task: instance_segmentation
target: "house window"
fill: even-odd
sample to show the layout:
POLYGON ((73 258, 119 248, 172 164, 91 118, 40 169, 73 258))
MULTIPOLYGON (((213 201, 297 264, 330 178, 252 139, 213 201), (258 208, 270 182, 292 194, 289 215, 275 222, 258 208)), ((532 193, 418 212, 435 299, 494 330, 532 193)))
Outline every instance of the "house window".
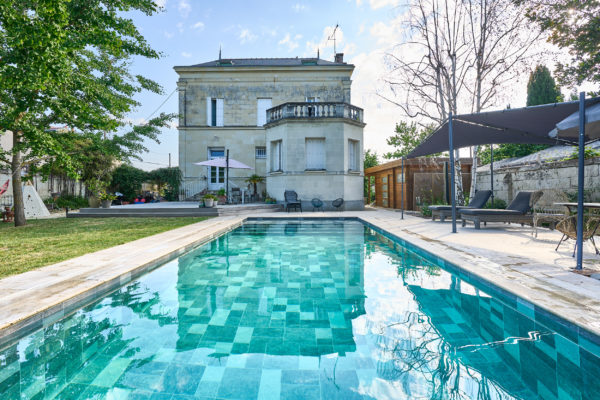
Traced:
POLYGON ((272 99, 268 98, 261 98, 257 99, 257 126, 262 126, 266 124, 267 120, 266 115, 266 111, 270 108, 272 107, 272 99))
MULTIPOLYGON (((315 106, 308 106, 308 116, 315 116, 316 114, 316 110, 315 106)), ((306 102, 311 103, 319 102, 321 98, 317 97, 306 97, 306 102)))
POLYGON ((207 126, 215 126, 220 127, 224 126, 224 117, 223 119, 224 110, 223 99, 207 97, 207 102, 206 100, 207 108, 207 126))
MULTIPOLYGON (((215 167, 208 167, 209 171, 209 190, 216 190, 220 189, 223 185, 225 181, 225 168, 215 167)), ((208 156, 209 160, 225 157, 225 150, 222 148, 210 148, 208 156)))
POLYGON ((360 170, 359 166, 360 162, 359 157, 360 152, 359 149, 359 141, 349 139, 348 142, 348 169, 351 171, 358 171, 360 170))
POLYGON ((271 171, 282 171, 282 140, 271 141, 271 171))
POLYGON ((258 159, 265 159, 267 158, 266 147, 256 147, 255 150, 255 158, 258 159))
POLYGON ((325 170, 325 138, 306 138, 306 170, 325 170))

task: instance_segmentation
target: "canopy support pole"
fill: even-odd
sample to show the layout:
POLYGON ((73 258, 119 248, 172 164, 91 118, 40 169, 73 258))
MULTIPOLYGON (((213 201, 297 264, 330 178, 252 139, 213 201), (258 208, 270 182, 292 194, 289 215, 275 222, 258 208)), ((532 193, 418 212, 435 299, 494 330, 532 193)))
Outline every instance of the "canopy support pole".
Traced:
POLYGON ((451 111, 449 114, 449 131, 448 129, 449 137, 449 154, 450 158, 451 178, 451 194, 452 216, 452 233, 456 233, 456 210, 455 187, 455 164, 454 157, 453 134, 453 115, 451 111))
POLYGON ((493 144, 491 144, 490 147, 490 152, 491 160, 490 167, 491 187, 490 186, 491 192, 491 200, 492 208, 494 208, 494 161, 493 144))
POLYGON ((229 149, 227 149, 226 154, 226 194, 225 192, 226 198, 226 204, 229 204, 229 190, 228 192, 229 184, 229 149))
POLYGON ((401 162, 401 178, 402 176, 401 183, 401 219, 404 219, 404 187, 405 183, 404 168, 404 157, 402 157, 401 162))
POLYGON ((584 201, 584 178, 585 156, 585 92, 581 92, 579 99, 579 143, 578 174, 578 194, 577 217, 577 238, 576 242, 577 252, 577 259, 576 270, 582 270, 583 253, 583 233, 584 211, 583 205, 584 201))

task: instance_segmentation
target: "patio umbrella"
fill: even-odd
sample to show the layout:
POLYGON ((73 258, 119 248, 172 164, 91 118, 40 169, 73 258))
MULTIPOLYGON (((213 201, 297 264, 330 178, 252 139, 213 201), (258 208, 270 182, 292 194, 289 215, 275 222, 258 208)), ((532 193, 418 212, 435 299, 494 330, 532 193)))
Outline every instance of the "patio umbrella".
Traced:
POLYGON ((228 202, 228 197, 229 175, 229 168, 238 169, 254 169, 241 162, 234 159, 229 158, 229 150, 227 150, 227 156, 224 158, 217 158, 210 160, 200 162, 192 163, 195 165, 207 166, 212 167, 226 168, 226 190, 227 204, 228 202))
MULTIPOLYGON (((583 249, 583 219, 584 187, 585 145, 586 144, 600 139, 600 102, 586 107, 585 93, 581 92, 579 102, 579 111, 572 114, 556 124, 556 127, 548 133, 549 137, 572 144, 576 144, 579 146, 578 153, 578 194, 577 201, 578 205, 577 210, 577 241, 576 245, 577 253, 577 269, 582 269, 583 249)), ((596 98, 592 100, 597 100, 600 98, 596 98)))

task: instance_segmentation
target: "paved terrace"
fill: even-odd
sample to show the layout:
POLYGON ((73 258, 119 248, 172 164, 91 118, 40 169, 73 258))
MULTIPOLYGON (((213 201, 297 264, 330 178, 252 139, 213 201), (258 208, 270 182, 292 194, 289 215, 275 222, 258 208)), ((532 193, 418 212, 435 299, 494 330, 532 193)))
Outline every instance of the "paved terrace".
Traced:
MULTIPOLYGON (((450 223, 440 223, 406 215, 402 221, 398 212, 386 210, 371 210, 359 212, 256 213, 253 217, 277 218, 312 217, 357 217, 406 240, 461 267, 468 272, 493 282, 494 284, 595 333, 600 336, 600 281, 570 272, 576 262, 572 259, 573 242, 562 246, 558 253, 553 250, 561 235, 542 228, 536 240, 531 234, 531 228, 514 225, 491 224, 476 231, 472 226, 458 227, 459 234, 450 234, 450 223)), ((149 270, 186 251, 240 225, 248 216, 225 216, 215 218, 45 267, 19 275, 0 280, 0 345, 23 333, 53 322, 75 309, 94 300, 98 296, 126 283, 149 270)), ((600 256, 596 256, 590 246, 585 248, 584 261, 586 267, 600 270, 600 256)))

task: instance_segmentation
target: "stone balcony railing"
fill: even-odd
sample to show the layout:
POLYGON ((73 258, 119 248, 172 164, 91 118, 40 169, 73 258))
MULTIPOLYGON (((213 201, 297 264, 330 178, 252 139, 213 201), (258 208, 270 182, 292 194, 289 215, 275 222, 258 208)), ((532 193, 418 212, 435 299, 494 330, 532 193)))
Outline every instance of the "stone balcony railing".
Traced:
POLYGON ((344 118, 363 123, 363 109, 346 103, 332 102, 292 102, 285 103, 267 110, 267 123, 271 123, 285 119, 312 119, 335 118, 344 118))

